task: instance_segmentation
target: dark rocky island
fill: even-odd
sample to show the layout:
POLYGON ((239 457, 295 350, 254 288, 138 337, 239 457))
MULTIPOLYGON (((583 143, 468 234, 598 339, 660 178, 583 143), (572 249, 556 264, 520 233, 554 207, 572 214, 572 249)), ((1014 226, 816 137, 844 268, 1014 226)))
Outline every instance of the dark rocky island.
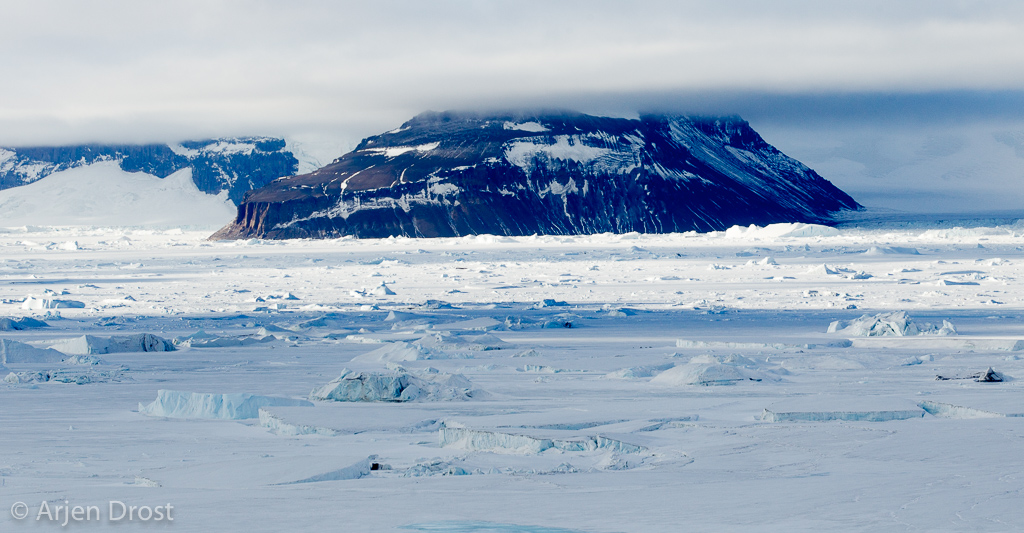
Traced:
POLYGON ((831 223, 836 213, 861 208, 852 198, 807 167, 770 146, 740 117, 701 118, 650 114, 636 119, 608 118, 569 113, 488 116, 456 113, 423 113, 393 131, 365 139, 352 151, 313 173, 281 178, 246 194, 234 222, 217 232, 212 239, 252 238, 413 237, 445 237, 478 234, 508 235, 621 233, 626 232, 656 233, 721 230, 731 226, 785 222, 831 223))

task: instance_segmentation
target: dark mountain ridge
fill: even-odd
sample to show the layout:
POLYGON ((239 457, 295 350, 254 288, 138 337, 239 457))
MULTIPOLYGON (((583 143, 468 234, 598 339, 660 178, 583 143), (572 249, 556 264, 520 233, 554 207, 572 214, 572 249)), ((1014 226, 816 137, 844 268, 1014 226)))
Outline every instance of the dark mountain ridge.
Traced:
POLYGON ((177 171, 186 168, 192 168, 192 178, 199 190, 209 194, 217 194, 226 190, 230 199, 237 205, 249 190, 259 188, 279 177, 294 174, 298 168, 298 160, 287 150, 283 139, 264 137, 243 137, 197 141, 188 141, 173 145, 163 144, 132 145, 128 144, 94 144, 59 146, 0 148, 0 190, 34 182, 56 172, 102 161, 117 161, 125 172, 143 172, 164 178, 177 171))
POLYGON ((354 150, 313 173, 282 178, 245 195, 235 220, 212 238, 326 238, 350 235, 358 237, 439 237, 489 233, 500 235, 621 233, 634 231, 648 233, 721 230, 733 225, 797 222, 830 223, 837 212, 861 208, 854 200, 813 171, 769 145, 742 118, 648 115, 635 119, 598 117, 574 113, 488 116, 458 113, 423 113, 390 132, 364 139, 354 150))

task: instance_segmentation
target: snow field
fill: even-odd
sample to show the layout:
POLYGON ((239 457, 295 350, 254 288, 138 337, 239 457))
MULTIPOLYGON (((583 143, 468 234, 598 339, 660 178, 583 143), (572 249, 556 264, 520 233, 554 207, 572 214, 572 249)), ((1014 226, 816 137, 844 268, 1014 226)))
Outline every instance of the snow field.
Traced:
POLYGON ((956 230, 825 230, 785 237, 792 228, 733 230, 734 234, 570 237, 209 242, 189 231, 100 228, 16 228, 0 234, 0 317, 44 319, 49 326, 0 332, 4 342, 39 348, 63 340, 145 335, 174 340, 172 352, 107 351, 89 365, 37 360, 3 363, 15 377, 0 384, 1 503, 63 497, 90 504, 111 499, 176 505, 178 531, 346 528, 361 531, 399 531, 433 526, 480 530, 483 522, 587 531, 678 531, 681 516, 696 529, 796 531, 894 529, 1003 531, 1024 528, 1018 497, 1024 482, 1008 473, 1024 468, 1024 417, 1015 416, 1024 376, 1024 334, 1022 278, 1024 226, 956 230), (831 323, 900 312, 918 325, 951 323, 958 335, 858 336, 827 332, 831 323), (430 383, 443 383, 435 398, 348 394, 359 390, 382 391, 402 380, 430 396, 430 383), (83 302, 82 308, 22 309, 25 298, 50 296, 83 302), (970 376, 991 367, 1009 378, 1001 383, 975 382, 970 376), (913 248, 920 253, 865 253, 873 248, 913 248), (75 250, 47 244, 77 241, 75 250), (384 283, 394 294, 371 291, 384 283))

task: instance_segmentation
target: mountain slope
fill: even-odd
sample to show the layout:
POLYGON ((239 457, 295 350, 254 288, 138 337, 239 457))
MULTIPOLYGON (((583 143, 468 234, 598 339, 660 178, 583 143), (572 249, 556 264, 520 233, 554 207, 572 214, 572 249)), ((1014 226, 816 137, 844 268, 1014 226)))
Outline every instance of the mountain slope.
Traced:
POLYGON ((124 172, 142 172, 162 178, 184 169, 190 169, 193 182, 200 191, 215 195, 227 190, 227 197, 237 204, 249 190, 259 188, 279 177, 294 174, 298 169, 299 163, 292 153, 285 148, 285 140, 265 137, 245 137, 200 141, 189 141, 173 145, 158 144, 138 145, 85 145, 42 147, 0 148, 0 190, 32 183, 55 173, 103 161, 115 161, 124 172))
POLYGON ((190 168, 182 169, 164 178, 141 172, 128 173, 121 169, 117 161, 102 161, 93 164, 60 171, 26 185, 0 191, 0 226, 50 226, 73 225, 108 226, 217 226, 230 219, 234 206, 227 198, 226 192, 216 196, 203 193, 194 184, 190 168))
POLYGON ((484 116, 450 113, 424 113, 391 132, 365 139, 354 151, 311 173, 279 179, 245 196, 234 222, 215 234, 213 238, 384 237, 395 235, 434 237, 487 233, 504 235, 703 231, 722 229, 737 224, 764 224, 776 222, 828 222, 833 213, 861 207, 851 198, 811 170, 767 144, 747 123, 738 117, 704 118, 651 115, 632 120, 563 113, 534 116, 484 116))

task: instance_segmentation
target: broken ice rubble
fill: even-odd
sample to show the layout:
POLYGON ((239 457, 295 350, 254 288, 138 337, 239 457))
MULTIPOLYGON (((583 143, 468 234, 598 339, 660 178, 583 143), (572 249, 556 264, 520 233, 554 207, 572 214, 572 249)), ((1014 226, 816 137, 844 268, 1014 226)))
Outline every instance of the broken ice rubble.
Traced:
POLYGON ((641 453, 647 450, 644 447, 601 436, 591 436, 575 439, 558 439, 500 432, 446 426, 439 429, 439 443, 441 447, 462 449, 469 451, 483 451, 519 454, 538 454, 550 449, 574 452, 604 450, 620 453, 641 453))
POLYGON ((901 336, 924 335, 949 336, 958 334, 955 328, 950 322, 943 320, 941 327, 927 323, 920 325, 916 324, 904 310, 890 313, 881 313, 873 316, 863 315, 859 318, 851 321, 833 321, 829 326, 827 332, 853 336, 901 336))
POLYGON ((22 306, 22 310, 40 310, 51 309, 74 308, 83 308, 86 306, 83 302, 72 300, 64 300, 48 298, 37 298, 30 296, 23 301, 22 306))
POLYGON ((173 340, 173 344, 178 347, 205 348, 238 347, 276 341, 277 337, 270 335, 258 335, 227 336, 222 337, 209 334, 201 330, 193 334, 186 336, 177 337, 173 340))
POLYGON ((15 318, 5 318, 0 318, 0 331, 18 331, 44 327, 48 327, 47 322, 29 317, 15 318))
POLYGON ((447 353, 431 351, 417 344, 401 341, 397 341, 385 345, 377 349, 353 358, 353 361, 398 362, 435 359, 444 359, 449 358, 447 353))
POLYGON ((650 382, 651 384, 672 386, 687 385, 711 386, 716 385, 727 385, 745 382, 759 382, 765 380, 776 381, 780 378, 775 375, 779 370, 762 370, 756 362, 742 356, 734 355, 722 357, 710 355, 701 355, 693 358, 686 364, 673 367, 655 376, 650 382))
POLYGON ((908 410, 864 411, 812 411, 790 412, 776 412, 765 409, 761 417, 761 421, 772 422, 791 422, 795 421, 814 422, 836 420, 866 422, 880 422, 898 420, 904 420, 923 417, 926 411, 920 409, 908 410))

